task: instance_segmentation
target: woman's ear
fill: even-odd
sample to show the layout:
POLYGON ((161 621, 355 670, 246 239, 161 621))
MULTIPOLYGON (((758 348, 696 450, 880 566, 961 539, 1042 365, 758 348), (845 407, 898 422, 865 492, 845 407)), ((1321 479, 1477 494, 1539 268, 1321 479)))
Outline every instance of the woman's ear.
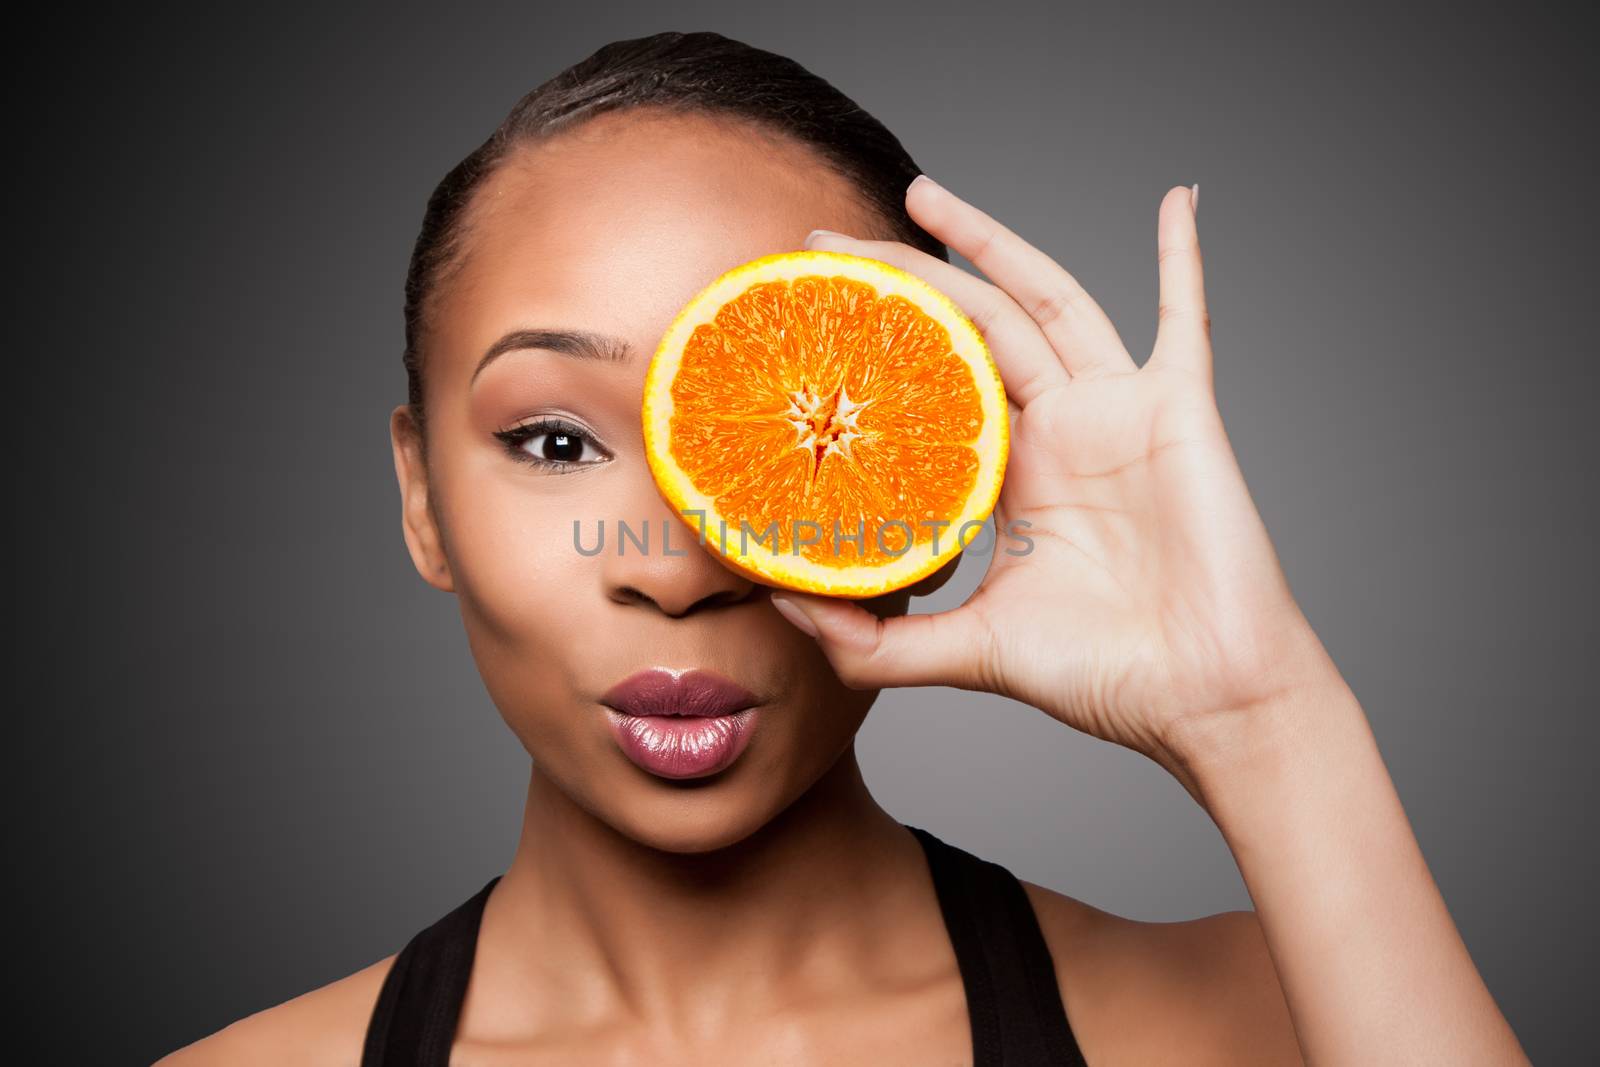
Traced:
POLYGON ((396 472, 402 499, 402 516, 403 534, 414 565, 425 581, 443 591, 454 592, 454 587, 436 515, 432 506, 429 483, 422 453, 420 432, 411 416, 408 405, 401 404, 391 412, 390 428, 396 472))

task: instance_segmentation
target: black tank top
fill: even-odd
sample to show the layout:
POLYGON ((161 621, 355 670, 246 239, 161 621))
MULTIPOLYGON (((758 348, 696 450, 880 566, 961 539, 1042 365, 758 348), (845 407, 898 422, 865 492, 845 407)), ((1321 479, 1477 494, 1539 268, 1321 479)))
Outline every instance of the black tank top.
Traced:
MULTIPOLYGON (((1050 953, 1022 884, 1004 867, 949 844, 922 828, 907 826, 923 846, 965 989, 975 1067, 1086 1066, 1064 1011, 1050 953)), ((387 974, 368 1024, 361 1067, 446 1067, 471 971, 482 910, 498 874, 473 896, 414 937, 401 950, 387 974)))

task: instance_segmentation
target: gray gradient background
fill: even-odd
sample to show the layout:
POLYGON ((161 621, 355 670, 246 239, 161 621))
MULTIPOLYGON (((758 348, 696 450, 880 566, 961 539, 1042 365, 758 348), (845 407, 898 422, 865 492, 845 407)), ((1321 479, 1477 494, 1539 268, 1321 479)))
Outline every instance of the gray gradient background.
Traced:
MULTIPOLYGON (((526 758, 481 688, 453 601, 416 577, 401 538, 385 415, 403 395, 401 281, 428 191, 524 91, 608 41, 668 29, 712 29, 791 56, 841 87, 895 131, 924 169, 1058 257, 1104 305, 1141 362, 1155 336, 1155 207, 1170 184, 1198 182, 1221 407, 1250 485, 1304 608, 1367 709, 1433 871, 1486 979, 1537 1062, 1576 1062, 1593 1000, 1593 550, 1595 189, 1585 139, 1594 100, 1576 33, 1544 16, 1080 4, 992 11, 721 4, 549 11, 527 4, 444 13, 441 5, 369 16, 254 11, 206 22, 145 13, 63 24, 24 72, 21 226, 28 249, 11 319, 13 367, 22 369, 22 516, 40 536, 21 559, 29 641, 18 658, 24 799, 13 821, 34 902, 25 923, 43 1022, 65 1005, 75 1022, 49 1028, 50 1062, 140 1062, 379 959, 505 868, 518 830, 526 758)), ((1249 905, 1231 858, 1207 816, 1154 764, 1000 699, 938 688, 884 693, 858 742, 870 785, 892 812, 1033 880, 1134 918, 1177 919, 1249 905)), ((927 607, 956 604, 980 576, 971 562, 927 607)))

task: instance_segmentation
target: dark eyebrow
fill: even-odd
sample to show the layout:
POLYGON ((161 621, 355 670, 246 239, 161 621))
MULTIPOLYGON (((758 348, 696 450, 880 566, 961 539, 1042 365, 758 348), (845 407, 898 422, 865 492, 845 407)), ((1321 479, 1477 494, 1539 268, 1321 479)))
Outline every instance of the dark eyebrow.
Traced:
POLYGON ((544 349, 580 359, 613 363, 626 362, 632 359, 632 350, 625 340, 586 331, 542 329, 520 329, 508 333, 492 344, 478 364, 472 376, 473 382, 488 364, 507 352, 528 349, 544 349))

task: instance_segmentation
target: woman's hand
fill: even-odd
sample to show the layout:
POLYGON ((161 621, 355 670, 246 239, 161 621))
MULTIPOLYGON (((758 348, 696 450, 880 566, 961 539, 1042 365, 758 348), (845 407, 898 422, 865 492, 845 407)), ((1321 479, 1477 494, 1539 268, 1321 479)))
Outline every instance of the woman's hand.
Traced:
POLYGON ((1251 893, 1306 1060, 1314 1063, 1525 1063, 1527 1059, 1474 967, 1422 857, 1362 710, 1294 601, 1223 429, 1213 394, 1212 351, 1191 191, 1169 189, 1158 218, 1159 324, 1153 354, 1137 368, 1105 314, 1064 269, 988 216, 932 183, 918 180, 907 191, 907 207, 918 224, 978 265, 994 285, 903 244, 814 236, 808 245, 875 257, 918 274, 958 302, 986 336, 1014 406, 1011 459, 994 518, 1002 538, 1021 519, 1035 548, 1022 556, 996 549, 978 591, 958 609, 936 614, 881 618, 853 601, 781 591, 772 600, 799 627, 813 629, 841 679, 856 687, 939 684, 992 691, 1031 703, 1071 726, 1146 753, 1173 772, 1218 823, 1251 893))
POLYGON ((1171 755, 1175 735, 1218 712, 1239 716, 1294 687, 1327 680, 1333 667, 1293 598, 1225 433, 1213 392, 1212 350, 1194 206, 1198 190, 1169 189, 1158 210, 1159 333, 1145 366, 1137 366, 1105 313, 1064 268, 986 214, 929 180, 918 178, 907 190, 906 208, 918 224, 980 268, 993 284, 907 245, 815 232, 807 245, 876 258, 917 274, 950 296, 984 333, 1014 407, 1010 460, 995 515, 998 538, 981 585, 963 606, 941 613, 881 618, 850 601, 782 590, 772 599, 799 626, 789 602, 800 605, 840 678, 856 688, 939 684, 989 691, 1027 702, 1081 731, 1145 752, 1183 777, 1171 755), (1009 555, 1011 524, 1034 543, 1026 554, 1009 555))

